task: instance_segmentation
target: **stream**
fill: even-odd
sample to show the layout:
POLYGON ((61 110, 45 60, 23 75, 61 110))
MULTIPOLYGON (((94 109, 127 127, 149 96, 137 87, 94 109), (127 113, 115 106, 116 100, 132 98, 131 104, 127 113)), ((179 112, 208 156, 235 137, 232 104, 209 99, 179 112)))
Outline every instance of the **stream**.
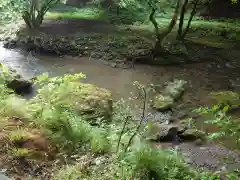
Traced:
MULTIPOLYGON (((207 96, 211 91, 222 90, 229 90, 231 83, 228 79, 235 79, 239 77, 239 69, 224 66, 226 64, 206 63, 202 63, 189 65, 157 67, 156 66, 138 65, 131 69, 114 68, 99 60, 91 59, 87 57, 73 57, 69 56, 61 57, 41 55, 34 56, 30 53, 19 50, 12 50, 3 48, 0 43, 0 62, 5 64, 15 70, 25 78, 29 79, 44 72, 48 72, 50 76, 63 75, 67 73, 77 73, 81 72, 87 75, 87 78, 82 81, 94 84, 100 87, 108 89, 112 91, 114 100, 119 100, 120 98, 127 99, 131 96, 131 92, 135 93, 136 89, 133 85, 133 81, 138 81, 142 84, 161 84, 175 78, 187 80, 189 87, 185 93, 179 105, 179 111, 184 111, 190 107, 197 107, 202 105, 211 104, 211 100, 207 96)), ((218 170, 222 168, 232 169, 233 168, 240 167, 240 153, 238 152, 231 151, 221 146, 218 146, 212 143, 199 146, 187 143, 177 145, 189 161, 190 164, 199 167, 205 167, 212 170, 218 170), (225 161, 226 156, 233 161, 225 161)), ((169 147, 173 145, 167 144, 168 143, 160 145, 169 147)))

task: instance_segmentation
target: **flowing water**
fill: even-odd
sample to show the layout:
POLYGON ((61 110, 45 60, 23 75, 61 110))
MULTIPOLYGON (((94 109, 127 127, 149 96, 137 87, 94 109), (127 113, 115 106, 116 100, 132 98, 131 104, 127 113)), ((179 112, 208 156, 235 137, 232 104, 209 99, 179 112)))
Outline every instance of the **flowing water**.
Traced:
MULTIPOLYGON (((133 81, 138 81, 142 84, 161 84, 175 78, 187 80, 189 87, 185 93, 180 103, 181 107, 185 108, 208 104, 210 101, 207 97, 208 93, 214 90, 229 90, 229 79, 239 77, 239 69, 230 68, 223 65, 219 65, 212 63, 206 63, 190 65, 184 65, 172 67, 169 66, 161 67, 142 65, 136 65, 135 68, 127 69, 113 68, 101 61, 84 57, 66 57, 46 56, 42 55, 38 56, 34 56, 30 53, 25 52, 18 50, 12 50, 6 49, 0 46, 0 61, 20 73, 24 78, 29 79, 44 72, 48 72, 51 76, 62 75, 66 73, 77 73, 81 72, 87 75, 87 78, 83 82, 91 83, 103 88, 106 88, 112 91, 114 100, 122 98, 126 99, 129 98, 131 92, 137 91, 133 85, 133 81)), ((179 146, 191 160, 193 164, 197 164, 197 166, 208 166, 204 164, 214 166, 213 169, 218 169, 224 165, 224 163, 214 156, 232 156, 235 164, 240 162, 240 155, 221 147, 213 145, 205 145, 201 147, 185 144, 179 145, 179 146)))

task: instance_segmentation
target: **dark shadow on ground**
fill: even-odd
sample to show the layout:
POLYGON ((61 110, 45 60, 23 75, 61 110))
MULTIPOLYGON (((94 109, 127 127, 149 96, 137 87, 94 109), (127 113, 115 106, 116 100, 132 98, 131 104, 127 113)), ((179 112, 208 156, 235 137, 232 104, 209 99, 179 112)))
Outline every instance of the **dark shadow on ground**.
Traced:
POLYGON ((41 26, 39 30, 42 32, 57 35, 72 35, 72 34, 84 32, 85 33, 108 33, 116 31, 116 29, 113 25, 103 21, 98 20, 80 19, 70 19, 66 20, 51 20, 46 22, 41 26))

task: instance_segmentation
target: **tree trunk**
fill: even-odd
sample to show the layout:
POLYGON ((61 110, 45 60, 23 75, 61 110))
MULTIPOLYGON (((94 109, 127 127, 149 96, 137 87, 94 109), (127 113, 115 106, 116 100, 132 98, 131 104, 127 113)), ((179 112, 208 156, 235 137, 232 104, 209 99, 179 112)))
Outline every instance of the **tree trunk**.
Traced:
POLYGON ((154 18, 156 11, 157 8, 155 7, 149 2, 148 3, 151 8, 151 13, 149 17, 149 19, 152 23, 154 26, 157 40, 155 44, 155 46, 153 50, 153 53, 156 55, 163 53, 164 51, 162 47, 162 42, 169 33, 171 33, 171 32, 175 25, 176 25, 179 13, 180 6, 181 2, 181 0, 178 0, 176 6, 175 5, 175 10, 173 16, 169 25, 167 29, 166 29, 161 33, 160 34, 158 24, 157 22, 155 18, 154 18))
POLYGON ((182 35, 181 39, 184 39, 189 30, 192 20, 195 15, 197 11, 197 6, 200 0, 195 0, 194 4, 193 5, 193 9, 192 9, 188 23, 184 32, 182 35))
POLYGON ((184 19, 185 14, 186 10, 186 7, 188 3, 188 0, 185 0, 181 10, 180 19, 179 26, 178 30, 177 39, 181 39, 183 29, 184 19))

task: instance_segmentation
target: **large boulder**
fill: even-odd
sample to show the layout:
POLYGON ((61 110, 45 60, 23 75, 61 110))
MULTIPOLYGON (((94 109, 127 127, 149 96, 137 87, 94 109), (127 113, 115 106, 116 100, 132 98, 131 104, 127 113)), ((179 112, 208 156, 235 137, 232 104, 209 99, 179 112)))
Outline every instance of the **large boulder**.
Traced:
POLYGON ((149 140, 164 142, 168 142, 179 141, 183 142, 184 141, 195 141, 200 139, 201 140, 205 140, 205 132, 202 131, 197 129, 191 128, 189 128, 183 121, 179 121, 181 122, 171 124, 161 123, 153 123, 149 124, 148 129, 146 133, 146 138, 149 140))
POLYGON ((158 110, 160 111, 164 111, 170 109, 171 109, 174 104, 174 102, 178 100, 181 96, 185 89, 185 86, 187 82, 183 80, 179 80, 175 79, 173 82, 169 82, 167 86, 160 92, 162 93, 155 94, 155 96, 153 98, 153 102, 152 106, 158 110))
POLYGON ((1 67, 0 72, 1 80, 3 80, 7 87, 13 90, 14 90, 15 93, 19 94, 23 94, 30 93, 32 89, 32 82, 26 80, 14 70, 6 67, 4 65, 0 64, 1 67))
POLYGON ((73 97, 74 108, 78 113, 80 115, 85 119, 89 121, 96 120, 110 120, 112 115, 112 107, 113 103, 112 99, 112 95, 110 91, 106 89, 100 88, 94 85, 90 84, 82 84, 81 86, 82 88, 81 95, 73 97))
MULTIPOLYGON (((94 85, 90 84, 85 84, 75 81, 77 82, 70 82, 67 84, 56 84, 48 85, 52 83, 47 83, 41 87, 42 88, 38 91, 42 91, 31 101, 35 104, 44 101, 48 103, 49 99, 53 100, 52 104, 57 104, 60 106, 65 108, 79 116, 84 120, 88 121, 92 124, 95 124, 99 122, 111 120, 112 114, 112 95, 110 91, 106 89, 100 88, 94 85), (41 96, 46 94, 48 96, 41 96)), ((48 107, 43 112, 49 113, 48 107)))

